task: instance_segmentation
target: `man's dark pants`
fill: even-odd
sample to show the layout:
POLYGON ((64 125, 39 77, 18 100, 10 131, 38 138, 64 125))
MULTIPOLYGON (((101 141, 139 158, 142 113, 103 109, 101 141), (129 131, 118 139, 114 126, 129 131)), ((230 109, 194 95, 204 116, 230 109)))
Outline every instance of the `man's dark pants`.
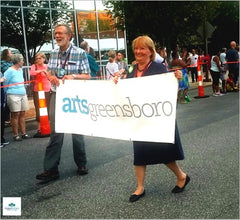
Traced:
MULTIPOLYGON (((58 170, 58 166, 60 162, 61 153, 62 145, 63 145, 64 133, 56 133, 55 130, 55 112, 56 94, 54 91, 51 95, 50 107, 49 118, 50 116, 51 133, 50 140, 47 146, 45 154, 44 163, 44 170, 52 171, 56 171, 58 170)), ((87 161, 86 162, 85 144, 83 135, 76 134, 72 134, 72 138, 73 150, 74 160, 77 166, 78 167, 85 166, 87 161)))

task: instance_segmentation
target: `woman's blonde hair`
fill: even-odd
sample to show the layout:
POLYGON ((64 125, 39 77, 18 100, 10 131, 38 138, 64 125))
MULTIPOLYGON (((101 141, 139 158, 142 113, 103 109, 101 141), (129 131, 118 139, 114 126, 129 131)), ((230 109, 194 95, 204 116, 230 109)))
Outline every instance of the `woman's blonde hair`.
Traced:
POLYGON ((46 56, 43 52, 39 52, 35 54, 35 60, 37 56, 39 56, 46 60, 46 56))
POLYGON ((154 43, 152 39, 148 36, 146 35, 142 35, 144 36, 140 36, 134 39, 132 43, 132 47, 133 51, 136 46, 145 46, 149 48, 149 49, 152 53, 152 55, 150 57, 151 61, 154 61, 156 56, 156 52, 154 43))
POLYGON ((113 62, 114 61, 116 56, 116 52, 114 50, 110 50, 108 53, 108 58, 109 62, 113 62))
POLYGON ((38 63, 36 61, 37 56, 39 56, 45 60, 44 63, 46 60, 46 56, 43 52, 39 52, 35 54, 34 60, 34 64, 38 63))

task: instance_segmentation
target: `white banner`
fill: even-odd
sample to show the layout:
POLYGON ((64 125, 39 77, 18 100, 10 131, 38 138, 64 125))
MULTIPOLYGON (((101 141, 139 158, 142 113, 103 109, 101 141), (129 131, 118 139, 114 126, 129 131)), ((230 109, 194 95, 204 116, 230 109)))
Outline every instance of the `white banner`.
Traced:
POLYGON ((176 110, 176 104, 178 88, 178 82, 172 71, 171 73, 161 74, 138 78, 134 78, 121 80, 116 84, 111 80, 67 80, 57 88, 56 105, 56 132, 67 133, 72 133, 109 138, 126 140, 159 142, 174 143, 176 110))

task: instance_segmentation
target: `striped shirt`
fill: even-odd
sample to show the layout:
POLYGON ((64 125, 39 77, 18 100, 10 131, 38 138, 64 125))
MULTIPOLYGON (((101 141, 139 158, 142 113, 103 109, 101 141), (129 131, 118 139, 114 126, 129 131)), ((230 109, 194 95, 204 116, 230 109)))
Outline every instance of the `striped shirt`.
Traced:
POLYGON ((48 71, 51 71, 53 75, 57 76, 58 78, 62 78, 62 77, 60 73, 61 69, 65 69, 65 75, 74 74, 82 74, 80 73, 90 74, 90 69, 88 60, 86 52, 80 48, 77 47, 70 44, 69 48, 63 53, 61 52, 59 48, 52 51, 48 64, 48 71))
POLYGON ((4 73, 7 69, 13 65, 13 63, 9 62, 4 61, 6 60, 1 60, 1 73, 4 74, 4 73))
MULTIPOLYGON (((58 48, 52 51, 48 64, 48 71, 51 71, 52 74, 59 78, 61 78, 65 75, 76 74, 80 74, 84 73, 85 74, 89 74, 91 73, 87 56, 86 52, 82 49, 77 47, 70 44, 68 48, 65 52, 63 52, 58 48)), ((52 91, 55 91, 55 89, 52 85, 52 91)))

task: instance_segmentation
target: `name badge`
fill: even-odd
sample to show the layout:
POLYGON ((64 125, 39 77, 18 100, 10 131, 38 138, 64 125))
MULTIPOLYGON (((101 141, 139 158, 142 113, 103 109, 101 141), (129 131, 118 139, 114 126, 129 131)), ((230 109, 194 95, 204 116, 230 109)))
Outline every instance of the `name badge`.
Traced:
POLYGON ((58 75, 58 78, 63 78, 63 76, 64 76, 66 72, 65 69, 63 69, 61 68, 58 75))

